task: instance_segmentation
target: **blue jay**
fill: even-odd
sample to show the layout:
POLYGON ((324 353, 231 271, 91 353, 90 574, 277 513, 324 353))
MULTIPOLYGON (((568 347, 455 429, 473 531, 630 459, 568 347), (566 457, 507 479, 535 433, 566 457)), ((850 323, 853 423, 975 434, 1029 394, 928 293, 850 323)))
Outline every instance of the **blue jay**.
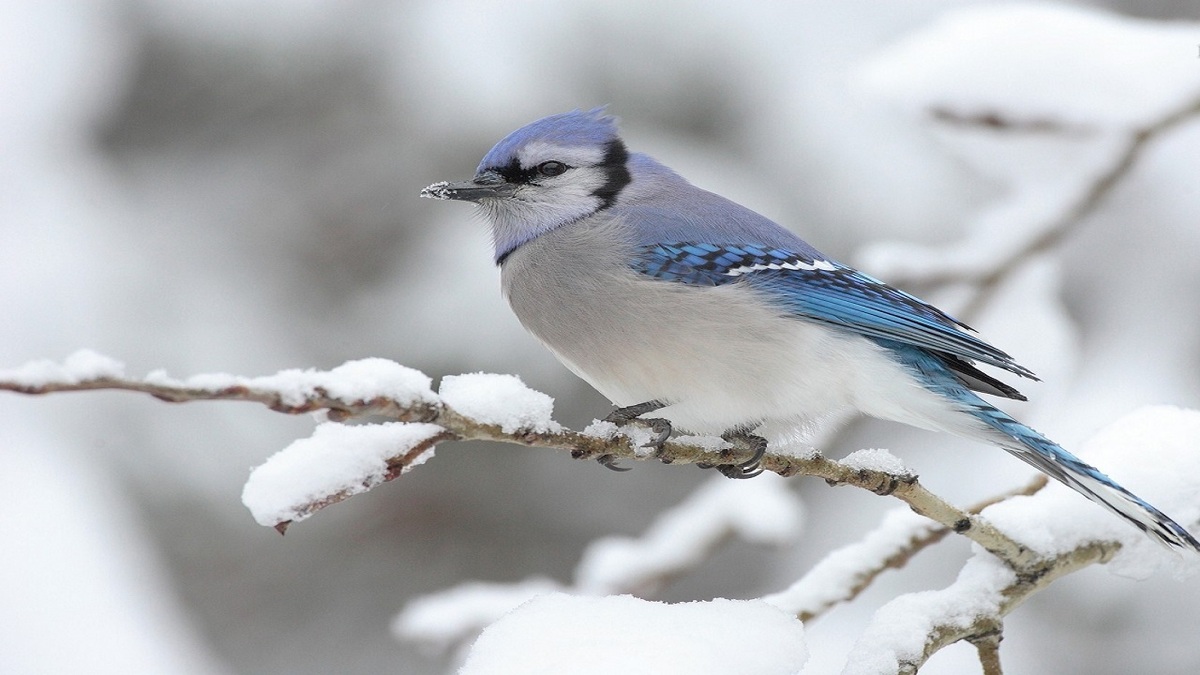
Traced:
POLYGON ((489 220, 504 294, 523 325, 566 366, 619 406, 607 419, 618 424, 641 423, 656 431, 652 445, 660 447, 675 427, 702 434, 716 434, 755 453, 750 463, 717 467, 730 477, 756 476, 768 434, 775 437, 845 410, 995 444, 1105 507, 1167 545, 1200 551, 1200 542, 1170 518, 1047 438, 977 396, 976 392, 1024 401, 1019 391, 976 368, 982 363, 1034 380, 1035 376, 1005 353, 978 338, 970 328, 931 305, 830 258, 771 220, 720 196, 698 188, 646 154, 628 152, 612 117, 599 108, 548 116, 511 133, 487 153, 471 181, 433 184, 422 191, 422 197, 475 202, 489 220))

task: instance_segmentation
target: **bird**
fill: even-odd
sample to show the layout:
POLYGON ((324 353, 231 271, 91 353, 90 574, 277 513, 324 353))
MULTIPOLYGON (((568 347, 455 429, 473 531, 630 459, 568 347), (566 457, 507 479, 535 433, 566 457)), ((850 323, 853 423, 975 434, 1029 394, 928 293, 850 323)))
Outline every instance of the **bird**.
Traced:
MULTIPOLYGON (((1169 547, 1200 551, 1200 543, 1184 527, 1056 443, 981 398, 980 394, 1025 401, 1020 391, 982 371, 980 364, 1036 381, 1036 375, 944 311, 827 256, 784 227, 750 209, 697 186, 645 153, 630 152, 619 134, 617 120, 602 107, 550 115, 513 131, 486 153, 470 181, 437 182, 421 190, 422 197, 475 203, 488 222, 504 295, 522 325, 566 366, 617 406, 604 420, 620 425, 640 424, 654 432, 648 445, 659 449, 675 430, 718 436, 753 453, 751 461, 715 467, 729 477, 757 476, 769 440, 847 411, 989 443, 1005 450, 1104 507, 1169 547)), ((608 455, 600 463, 621 471, 608 455)))

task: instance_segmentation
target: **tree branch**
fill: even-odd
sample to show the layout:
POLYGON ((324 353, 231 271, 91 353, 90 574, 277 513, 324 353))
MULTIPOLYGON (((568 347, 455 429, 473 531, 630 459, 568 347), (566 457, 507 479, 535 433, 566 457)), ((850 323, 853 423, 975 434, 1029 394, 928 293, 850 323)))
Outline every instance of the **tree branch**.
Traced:
MULTIPOLYGON (((1148 126, 1131 131, 1125 145, 1108 166, 1098 173, 1094 179, 1085 186, 1073 202, 1055 219, 1043 228, 1037 237, 1032 238, 997 265, 966 281, 976 283, 979 291, 960 312, 965 317, 972 317, 986 305, 999 287, 1001 281, 1009 276, 1029 257, 1054 248, 1077 225, 1096 211, 1115 188, 1130 172, 1151 142, 1200 115, 1200 99, 1195 99, 1148 126)), ((930 285, 943 285, 965 281, 959 275, 951 277, 936 277, 925 280, 930 285)))
POLYGON ((968 639, 977 649, 982 669, 984 675, 1003 675, 999 651, 999 645, 1003 638, 1003 626, 997 622, 993 628, 982 632, 968 639))
MULTIPOLYGON (((448 440, 484 440, 568 451, 575 459, 595 459, 603 456, 640 461, 653 458, 669 464, 738 464, 752 459, 748 450, 668 441, 658 453, 649 454, 620 434, 607 438, 564 429, 550 422, 548 432, 524 428, 505 430, 501 424, 489 423, 464 415, 426 390, 402 400, 376 392, 333 395, 335 371, 285 371, 290 377, 239 378, 227 375, 197 376, 181 382, 157 375, 140 380, 106 374, 90 377, 27 378, 20 369, 0 374, 0 389, 33 395, 75 391, 116 390, 146 393, 164 401, 229 400, 258 402, 277 412, 296 414, 327 410, 339 420, 368 415, 404 422, 428 422, 444 429, 435 441, 422 444, 420 451, 406 446, 387 460, 387 470, 381 481, 392 481, 436 442, 448 440)), ((920 486, 916 476, 852 467, 816 454, 801 457, 769 452, 760 460, 763 468, 783 476, 807 475, 821 478, 831 485, 850 485, 902 500, 913 510, 966 537, 1020 570, 1037 564, 1037 555, 975 515, 957 508, 920 486)), ((366 489, 369 485, 323 495, 294 509, 305 516, 366 489)), ((372 365, 415 373, 396 364, 375 358, 372 365)), ((274 523, 278 530, 286 530, 288 521, 274 523)), ((351 362, 340 368, 350 368, 360 362, 351 362)))
MULTIPOLYGON (((859 541, 832 552, 825 557, 787 590, 764 598, 807 623, 817 618, 838 605, 850 602, 871 585, 875 579, 889 569, 902 569, 917 554, 940 541, 951 532, 951 528, 930 523, 924 527, 913 528, 906 523, 897 524, 890 513, 882 525, 859 541)), ((1036 493, 1047 485, 1047 477, 1040 475, 1026 485, 979 502, 967 508, 966 513, 978 514, 987 507, 1016 496, 1028 496, 1036 493)))
POLYGON ((333 396, 322 387, 317 386, 299 402, 289 402, 286 394, 277 388, 235 384, 214 387, 192 386, 180 383, 160 382, 106 376, 76 381, 50 381, 33 385, 19 380, 0 380, 0 390, 31 395, 102 390, 140 392, 169 403, 181 403, 197 401, 243 401, 260 403, 277 412, 294 415, 325 411, 331 421, 377 415, 391 420, 407 422, 429 422, 438 415, 437 406, 432 404, 407 402, 402 404, 385 396, 372 397, 366 400, 347 399, 333 396))
MULTIPOLYGON (((1004 586, 990 598, 996 605, 996 612, 977 616, 972 623, 963 624, 951 618, 938 623, 928 632, 920 656, 903 661, 898 672, 906 674, 917 672, 929 658, 942 649, 964 639, 977 645, 985 673, 999 673, 998 645, 1002 638, 1001 629, 1003 618, 1013 611, 1032 595, 1048 587, 1056 580, 1093 564, 1105 563, 1112 558, 1121 547, 1118 541, 1093 541, 1044 561, 1036 572, 1017 575, 1012 582, 1004 586), (994 650, 994 655, 987 653, 994 650)), ((952 592, 953 586, 937 593, 952 592)))

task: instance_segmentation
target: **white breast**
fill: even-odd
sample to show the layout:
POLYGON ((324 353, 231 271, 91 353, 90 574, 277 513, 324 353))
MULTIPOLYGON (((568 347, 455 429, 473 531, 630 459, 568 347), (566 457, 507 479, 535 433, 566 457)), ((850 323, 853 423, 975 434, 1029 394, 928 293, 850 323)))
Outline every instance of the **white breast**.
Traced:
POLYGON ((775 429, 795 428, 848 409, 928 428, 962 432, 963 418, 943 399, 925 390, 885 350, 873 341, 782 314, 736 282, 716 287, 699 287, 650 279, 628 268, 630 248, 622 243, 611 222, 595 218, 551 231, 511 253, 502 270, 503 290, 518 317, 564 364, 620 407, 658 399, 671 404, 655 413, 682 429, 711 435, 736 427, 768 423, 775 429))

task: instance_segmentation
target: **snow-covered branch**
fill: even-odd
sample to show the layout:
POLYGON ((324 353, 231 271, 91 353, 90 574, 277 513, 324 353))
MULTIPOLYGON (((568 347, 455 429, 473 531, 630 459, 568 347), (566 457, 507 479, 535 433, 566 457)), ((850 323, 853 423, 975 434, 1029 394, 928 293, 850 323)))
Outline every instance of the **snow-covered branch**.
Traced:
POLYGON ((247 377, 221 373, 196 375, 183 380, 172 378, 163 371, 154 371, 141 378, 126 378, 124 363, 89 350, 80 350, 67 357, 61 364, 50 360, 35 361, 13 369, 0 371, 0 389, 34 395, 76 391, 115 390, 145 393, 167 402, 226 400, 257 402, 284 414, 301 414, 321 411, 334 421, 357 416, 378 415, 397 421, 427 421, 436 415, 437 399, 429 389, 431 380, 424 374, 383 359, 366 359, 349 362, 330 371, 292 369, 261 377, 247 377))
MULTIPOLYGON (((108 389, 144 392, 167 401, 220 400, 254 401, 286 414, 329 410, 340 420, 365 415, 396 421, 369 432, 331 422, 318 427, 315 434, 280 451, 252 473, 242 498, 259 523, 284 531, 290 523, 306 518, 320 509, 395 478, 427 458, 435 443, 450 440, 484 440, 563 450, 576 459, 611 458, 633 460, 657 459, 668 464, 732 464, 750 460, 749 453, 723 443, 670 441, 654 454, 622 433, 589 433, 567 430, 552 419, 552 399, 525 387, 516 376, 475 374, 444 378, 439 396, 430 389, 430 377, 382 358, 354 361, 329 371, 291 370, 260 378, 207 373, 178 381, 159 371, 142 378, 127 378, 119 361, 87 351, 73 354, 62 365, 44 360, 0 373, 0 389, 29 394, 108 389)), ((918 513, 969 538, 1016 567, 1030 563, 1030 552, 977 516, 957 508, 926 490, 908 470, 882 470, 861 462, 837 462, 815 453, 799 457, 770 451, 760 460, 763 468, 785 477, 801 475, 820 477, 831 485, 850 485, 900 499, 918 513)))
MULTIPOLYGON (((878 673, 913 672, 940 648, 964 639, 976 643, 982 659, 999 667, 995 644, 1004 616, 1057 579, 1089 565, 1111 561, 1126 573, 1144 574, 1163 565, 1164 551, 1062 486, 1042 491, 1044 480, 967 509, 956 508, 925 489, 894 457, 879 451, 861 451, 842 460, 768 453, 763 467, 782 476, 809 475, 899 498, 921 518, 899 510, 860 542, 832 554, 791 588, 764 600, 794 617, 811 618, 854 597, 884 570, 902 566, 914 555, 952 530, 973 540, 981 548, 954 584, 942 590, 903 596, 882 607, 852 654, 846 672, 878 673)), ((170 401, 227 399, 252 401, 288 413, 334 410, 343 418, 364 414, 398 420, 379 424, 349 425, 327 422, 253 471, 243 497, 260 522, 282 529, 326 506, 396 477, 430 457, 433 445, 444 440, 481 439, 564 450, 579 458, 604 456, 643 461, 653 455, 621 435, 598 436, 567 430, 552 420, 552 401, 511 376, 475 374, 445 378, 436 394, 423 374, 380 358, 351 362, 330 371, 286 371, 263 378, 205 374, 178 381, 158 372, 143 378, 127 378, 120 363, 90 352, 79 352, 60 364, 42 361, 0 373, 0 388, 30 394, 105 389, 140 391, 170 401)), ((753 518, 765 508, 731 509, 727 491, 714 488, 664 516, 639 540, 614 541, 592 548, 583 560, 573 593, 612 594, 641 589, 691 568, 733 531, 751 530, 742 537, 779 538, 783 531, 766 532, 753 518), (697 526, 698 519, 725 523, 719 527, 697 526)), ((1136 464, 1166 486, 1162 502, 1192 522, 1198 517, 1189 476, 1200 475, 1190 443, 1200 432, 1200 413, 1164 407, 1146 410, 1095 441, 1091 452, 1125 453, 1133 446, 1161 461, 1136 464)), ((672 442, 666 447, 672 462, 736 462, 745 460, 704 441, 695 444, 672 442)), ((491 617, 524 598, 562 587, 549 581, 526 588, 491 588, 499 597, 473 615, 491 617)), ((464 601, 436 603, 424 608, 457 614, 464 604, 475 607, 479 594, 471 590, 464 601)), ((1198 561, 1176 561, 1178 574, 1195 573, 1198 561)), ((442 621, 441 629, 465 629, 461 620, 442 621)), ((415 621, 417 628, 439 622, 415 621)))
POLYGON ((803 517, 801 501, 785 480, 767 474, 752 481, 732 481, 716 476, 677 505, 659 515, 639 537, 604 537, 589 544, 576 567, 572 584, 563 584, 539 576, 513 583, 468 582, 440 592, 420 597, 409 603, 393 621, 393 632, 402 639, 416 641, 441 651, 472 638, 489 625, 536 596, 559 592, 580 596, 635 595, 641 597, 654 594, 666 584, 700 567, 718 548, 735 539, 759 544, 782 545, 798 537, 803 517))
POLYGON ((976 555, 964 566, 955 582, 944 589, 902 595, 881 607, 851 653, 844 674, 851 675, 915 674, 935 653, 950 645, 965 640, 976 644, 984 667, 999 674, 999 657, 995 648, 1001 636, 1004 617, 1034 594, 1046 588, 1058 579, 1093 564, 1107 562, 1122 546, 1116 541, 1099 541, 1083 545, 1046 560, 1035 573, 1020 574, 992 556, 976 555))
MULTIPOLYGON (((836 606, 853 600, 881 574, 890 569, 901 569, 918 553, 942 540, 952 530, 917 514, 912 509, 898 508, 888 513, 879 527, 868 533, 860 540, 828 554, 792 586, 783 591, 763 598, 806 622, 819 616, 836 606)), ((980 502, 965 510, 976 515, 988 507, 1012 497, 1033 495, 1047 485, 1046 477, 1040 475, 1025 486, 980 502)))
MULTIPOLYGON (((987 643, 998 635, 1005 617, 1025 601, 1059 579, 1091 565, 1103 563, 1116 574, 1143 578, 1166 571, 1181 579, 1200 573, 1200 556, 1169 551, 1096 509, 1085 509, 1086 503, 1060 484, 1053 483, 1033 494, 1003 500, 987 506, 981 513, 999 529, 1014 536, 1036 552, 1031 564, 1021 569, 978 549, 953 583, 944 589, 903 595, 881 607, 851 653, 846 672, 858 674, 913 673, 941 648, 962 640, 976 642, 982 658, 998 659, 987 643)), ((1200 475, 1200 457, 1194 450, 1200 439, 1200 412, 1164 406, 1147 407, 1118 420, 1085 443, 1081 453, 1112 466, 1121 465, 1122 474, 1155 491, 1154 500, 1181 516, 1181 521, 1193 526, 1200 518, 1195 475, 1200 475)))

